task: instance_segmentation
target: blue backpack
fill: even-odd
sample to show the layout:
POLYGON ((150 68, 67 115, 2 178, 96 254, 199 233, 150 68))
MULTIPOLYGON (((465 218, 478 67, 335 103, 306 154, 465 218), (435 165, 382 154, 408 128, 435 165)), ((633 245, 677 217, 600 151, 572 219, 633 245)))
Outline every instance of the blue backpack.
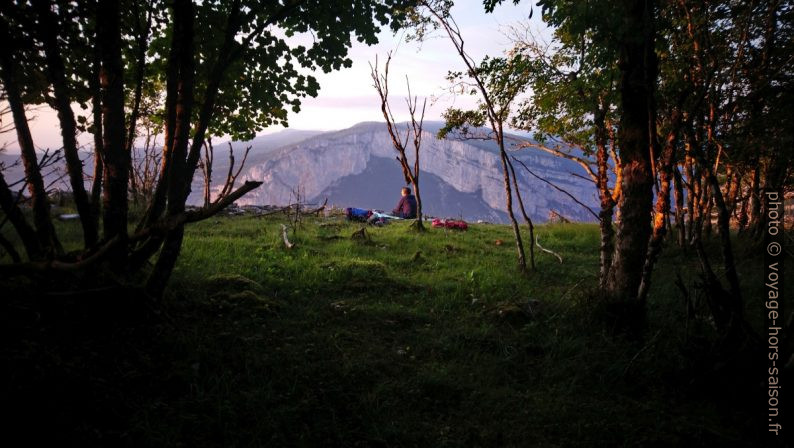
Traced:
POLYGON ((366 222, 368 218, 372 215, 372 211, 364 209, 356 208, 345 208, 345 214, 348 220, 350 220, 366 222))

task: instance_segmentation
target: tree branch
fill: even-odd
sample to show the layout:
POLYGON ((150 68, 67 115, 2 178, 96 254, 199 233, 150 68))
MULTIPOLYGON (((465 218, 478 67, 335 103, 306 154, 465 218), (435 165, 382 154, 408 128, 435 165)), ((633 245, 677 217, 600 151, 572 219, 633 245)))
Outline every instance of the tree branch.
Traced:
POLYGON ((598 220, 599 218, 598 214, 594 212, 591 208, 584 204, 571 194, 565 190, 551 182, 541 177, 528 168, 526 164, 522 161, 518 159, 514 156, 511 156, 515 161, 522 165, 527 172, 542 181, 546 183, 554 188, 570 197, 574 201, 586 209, 590 213, 598 220))

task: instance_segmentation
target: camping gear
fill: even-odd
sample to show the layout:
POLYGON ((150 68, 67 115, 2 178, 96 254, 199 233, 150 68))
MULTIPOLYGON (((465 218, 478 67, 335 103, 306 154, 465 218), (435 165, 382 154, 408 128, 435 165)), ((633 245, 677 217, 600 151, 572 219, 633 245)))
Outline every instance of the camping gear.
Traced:
POLYGON ((373 212, 370 210, 349 207, 345 209, 345 215, 348 220, 365 222, 369 219, 373 212))
POLYGON ((468 229, 468 225, 465 221, 459 220, 453 220, 434 218, 431 224, 433 228, 444 228, 464 231, 468 229))
POLYGON ((390 219, 399 220, 403 219, 403 218, 385 213, 377 210, 372 211, 372 216, 379 218, 390 219))
POLYGON ((399 220, 403 218, 387 214, 380 210, 369 210, 350 207, 345 209, 345 215, 348 220, 354 221, 365 222, 371 225, 380 226, 387 225, 390 219, 399 220))

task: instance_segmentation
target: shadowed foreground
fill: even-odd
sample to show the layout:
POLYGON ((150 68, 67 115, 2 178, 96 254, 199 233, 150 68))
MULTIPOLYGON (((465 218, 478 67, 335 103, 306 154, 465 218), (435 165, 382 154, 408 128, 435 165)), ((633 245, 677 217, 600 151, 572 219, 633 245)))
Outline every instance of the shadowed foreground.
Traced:
MULTIPOLYGON (((126 287, 70 295, 41 293, 45 285, 80 284, 75 278, 5 278, 2 320, 3 395, 9 433, 28 442, 55 441, 96 445, 159 446, 703 446, 748 446, 763 426, 763 353, 756 365, 739 360, 729 365, 714 363, 707 309, 697 293, 697 264, 675 247, 666 248, 654 277, 646 329, 641 341, 631 341, 612 330, 591 298, 598 270, 598 228, 594 225, 542 225, 537 232, 542 245, 560 253, 565 263, 541 253, 537 271, 524 278, 517 274, 508 226, 474 225, 465 234, 433 229, 425 234, 412 233, 405 222, 368 230, 370 240, 356 241, 349 237, 360 226, 329 218, 307 221, 290 239, 297 247, 286 251, 279 232, 283 218, 243 217, 208 220, 188 228, 184 249, 164 304, 149 303, 137 290, 126 287), (680 272, 693 312, 687 313, 687 300, 673 282, 680 272)), ((762 254, 739 245, 740 271, 747 298, 761 294, 762 254)), ((763 315, 757 300, 749 302, 747 312, 759 330, 763 315)), ((64 234, 78 235, 77 223, 62 223, 64 234)))

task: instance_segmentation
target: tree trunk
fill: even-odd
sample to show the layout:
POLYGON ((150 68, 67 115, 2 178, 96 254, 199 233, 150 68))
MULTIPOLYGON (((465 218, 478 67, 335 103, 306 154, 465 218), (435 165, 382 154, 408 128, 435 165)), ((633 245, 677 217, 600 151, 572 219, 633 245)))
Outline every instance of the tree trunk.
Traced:
POLYGON ((666 223, 670 208, 670 201, 671 185, 675 160, 675 150, 677 143, 677 135, 681 119, 679 110, 674 110, 671 117, 671 128, 667 136, 658 171, 660 186, 657 197, 656 208, 653 223, 652 232, 643 268, 641 281, 638 292, 638 300, 645 302, 650 288, 652 272, 658 257, 661 252, 663 242, 666 232, 666 223))
POLYGON ((686 240, 688 245, 690 245, 695 235, 694 233, 696 209, 697 199, 699 195, 696 187, 697 183, 695 177, 695 173, 694 162, 690 153, 690 148, 688 142, 686 146, 685 166, 685 170, 687 181, 687 197, 686 240))
POLYGON ((740 286, 733 256, 729 225, 730 216, 724 201, 718 180, 711 167, 711 163, 704 154, 697 151, 698 161, 703 167, 706 177, 706 181, 710 187, 714 203, 718 210, 718 222, 723 262, 725 273, 729 286, 729 291, 723 291, 719 281, 712 269, 700 238, 696 237, 694 243, 704 271, 710 293, 708 297, 714 318, 720 332, 726 339, 735 339, 743 330, 744 326, 743 309, 740 286))
POLYGON ((709 170, 707 174, 709 182, 711 186, 712 202, 717 209, 718 213, 718 218, 717 223, 719 230, 724 268, 726 277, 730 286, 733 297, 733 308, 741 317, 743 307, 741 299, 741 292, 737 273, 733 256, 732 245, 730 235, 730 213, 726 205, 720 187, 719 182, 713 171, 709 170))
MULTIPOLYGON (((146 16, 146 23, 143 27, 140 22, 141 16, 138 2, 133 2, 135 31, 137 48, 136 55, 135 86, 133 98, 133 106, 130 115, 126 141, 128 153, 132 154, 136 135, 137 120, 139 115, 146 61, 146 52, 148 48, 148 42, 149 30, 151 23, 151 11, 147 11, 146 16)), ((139 190, 142 186, 138 185, 135 178, 133 165, 131 162, 130 167, 131 192, 136 203, 140 194, 139 190)))
MULTIPOLYGON (((170 183, 171 172, 176 120, 176 105, 178 94, 180 70, 180 60, 179 55, 182 47, 183 36, 177 32, 177 26, 174 22, 165 76, 166 80, 164 137, 163 151, 159 176, 151 201, 143 218, 138 225, 136 231, 151 225, 161 217, 165 210, 167 201, 167 194, 170 183)), ((148 241, 144 244, 152 245, 148 241)), ((176 10, 176 2, 173 9, 176 10)))
POLYGON ((675 216, 675 221, 678 234, 677 242, 679 247, 685 250, 686 248, 686 230, 684 212, 684 195, 681 174, 676 165, 673 172, 674 176, 674 185, 675 187, 674 192, 676 205, 675 216))
POLYGON ((422 202, 419 187, 418 177, 418 173, 413 176, 412 184, 414 191, 417 203, 417 230, 421 231, 425 230, 423 221, 422 202))
MULTIPOLYGON (((513 165, 509 158, 505 156, 505 159, 509 168, 516 194, 516 198, 519 204, 519 208, 529 231, 530 241, 530 266, 532 270, 535 270, 535 265, 534 248, 535 244, 534 227, 532 220, 526 212, 513 165)), ((504 151, 504 138, 503 123, 498 121, 498 134, 500 137, 500 148, 503 153, 504 151)))
POLYGON ((102 185, 104 169, 104 165, 102 161, 102 150, 103 140, 101 126, 102 128, 101 117, 101 106, 98 96, 95 101, 94 118, 94 126, 96 129, 94 132, 94 157, 93 178, 91 190, 91 195, 92 217, 95 227, 98 228, 99 222, 99 218, 101 214, 101 205, 102 185))
POLYGON ((34 229, 29 224, 22 213, 1 171, 0 172, 0 206, 8 219, 14 227, 24 247, 29 260, 34 260, 40 258, 41 252, 41 248, 34 229))
POLYGON ((203 164, 204 190, 204 208, 209 207, 211 203, 212 168, 214 161, 214 149, 212 145, 211 139, 207 139, 204 144, 205 152, 205 156, 203 164))
POLYGON ((47 65, 46 70, 48 81, 53 86, 53 93, 62 135, 64 153, 72 191, 82 227, 85 247, 90 248, 96 244, 98 236, 97 231, 84 181, 83 166, 79 156, 76 138, 76 122, 71 105, 71 100, 67 86, 64 64, 60 54, 57 38, 58 23, 52 12, 50 2, 39 1, 33 3, 36 8, 39 21, 38 34, 43 44, 47 65))
POLYGON ((181 251, 181 247, 184 234, 184 226, 181 226, 169 232, 162 246, 162 249, 155 265, 147 280, 145 290, 150 296, 158 298, 162 296, 171 275, 177 259, 181 251))
POLYGON ((95 35, 92 70, 92 75, 89 81, 89 85, 92 95, 93 132, 94 150, 94 160, 93 179, 91 189, 91 195, 92 217, 94 221, 94 225, 98 230, 101 211, 101 201, 104 170, 104 165, 102 160, 103 142, 102 103, 101 90, 99 79, 101 64, 101 57, 99 50, 98 38, 95 35))
MULTIPOLYGON (((174 3, 174 38, 179 40, 180 45, 176 54, 179 71, 177 94, 175 109, 174 137, 167 195, 167 215, 171 217, 184 213, 186 196, 185 182, 188 175, 192 178, 192 171, 187 168, 188 145, 193 104, 194 86, 193 22, 194 18, 193 6, 191 0, 179 0, 174 3)), ((155 266, 147 282, 146 291, 157 298, 161 296, 175 265, 180 252, 184 233, 184 226, 179 226, 167 233, 162 249, 155 266)))
POLYGON ((125 123, 124 118, 123 66, 121 56, 120 16, 118 3, 111 0, 100 0, 97 9, 97 33, 101 56, 100 85, 102 94, 103 136, 102 158, 104 163, 103 220, 104 237, 106 241, 119 236, 121 242, 112 252, 109 257, 114 270, 123 271, 126 264, 126 253, 128 196, 127 192, 130 161, 130 156, 124 144, 125 123))
MULTIPOLYGON (((608 184, 609 179, 608 172, 608 156, 607 148, 608 132, 606 128, 605 118, 606 110, 600 109, 594 115, 597 170, 597 188, 599 193, 600 205, 599 217, 600 238, 599 257, 600 261, 599 282, 599 289, 603 291, 606 287, 612 263, 612 256, 614 249, 614 231, 612 223, 615 203, 613 196, 608 184)), ((615 164, 619 163, 615 159, 615 164)))
POLYGON ((725 202, 730 214, 733 215, 740 186, 741 179, 741 175, 738 169, 734 166, 729 165, 727 169, 728 170, 726 183, 725 202))
POLYGON ((532 270, 535 270, 535 266, 534 247, 535 245, 534 228, 533 222, 526 212, 520 190, 518 185, 517 178, 513 165, 508 157, 507 160, 516 194, 517 199, 519 204, 519 208, 529 231, 530 243, 529 247, 530 249, 530 266, 532 270))
POLYGON ((0 20, 0 37, 5 43, 0 46, 0 74, 14 121, 29 190, 31 196, 34 222, 39 245, 42 250, 41 256, 53 257, 61 251, 50 216, 50 206, 43 178, 38 165, 38 160, 16 77, 16 65, 10 53, 12 40, 5 20, 0 20))
POLYGON ((750 196, 749 208, 748 227, 752 236, 755 236, 761 221, 761 210, 762 204, 760 184, 761 171, 760 164, 760 160, 756 159, 755 164, 755 168, 753 174, 750 196))
POLYGON ((516 247, 517 251, 519 268, 521 272, 526 272, 526 262, 524 249, 519 227, 514 215, 512 204, 512 196, 510 174, 508 165, 506 152, 504 148, 504 142, 502 133, 497 133, 497 140, 500 150, 500 158, 502 163, 504 184, 506 199, 506 206, 508 214, 513 230, 516 241, 516 247))
MULTIPOLYGON (((417 125, 415 118, 415 107, 411 110, 412 114, 412 122, 414 133, 414 168, 411 174, 411 182, 413 186, 417 202, 417 230, 424 231, 422 200, 419 188, 420 162, 421 135, 422 131, 422 125, 424 118, 424 105, 420 121, 417 125)), ((409 109, 411 104, 409 100, 409 109)), ((426 99, 424 104, 426 105, 426 99)))
POLYGON ((750 200, 750 196, 748 194, 741 202, 740 206, 737 221, 738 219, 738 230, 740 234, 745 231, 747 227, 748 221, 748 204, 750 200))
POLYGON ((656 67, 654 47, 653 14, 653 3, 649 0, 626 0, 624 23, 628 26, 622 39, 619 65, 621 72, 620 84, 622 113, 619 140, 623 179, 619 203, 621 219, 617 227, 615 252, 606 292, 611 299, 619 301, 636 299, 651 231, 650 221, 653 180, 651 168, 652 138, 651 132, 655 129, 652 100, 656 82, 656 67))
POLYGON ((703 212, 704 227, 703 225, 703 233, 706 238, 711 237, 712 233, 712 212, 713 202, 712 198, 713 192, 706 190, 703 195, 707 198, 703 212))
MULTIPOLYGON (((239 53, 234 52, 235 37, 241 25, 240 20, 240 0, 235 0, 230 6, 230 13, 227 20, 223 43, 209 76, 203 102, 199 111, 198 121, 193 136, 193 140, 187 156, 182 195, 185 201, 190 194, 192 180, 200 157, 202 144, 205 138, 206 132, 213 115, 218 93, 228 65, 239 53)), ((191 34, 189 47, 192 55, 193 46, 191 34)), ((190 25, 192 34, 192 16, 190 25)), ((187 6, 192 8, 192 4, 187 6)))

